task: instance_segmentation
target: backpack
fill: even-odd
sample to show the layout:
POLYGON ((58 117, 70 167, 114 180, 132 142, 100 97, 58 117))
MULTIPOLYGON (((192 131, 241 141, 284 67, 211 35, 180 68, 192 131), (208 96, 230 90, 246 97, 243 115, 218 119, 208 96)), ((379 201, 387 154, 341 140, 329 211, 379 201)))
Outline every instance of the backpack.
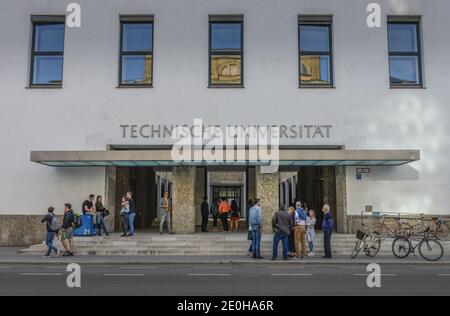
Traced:
POLYGON ((76 214, 73 214, 73 221, 72 225, 75 229, 79 228, 83 226, 83 222, 81 218, 82 217, 76 214))
POLYGON ((52 214, 52 220, 50 225, 50 229, 54 232, 59 231, 62 227, 62 223, 60 219, 56 216, 52 214))

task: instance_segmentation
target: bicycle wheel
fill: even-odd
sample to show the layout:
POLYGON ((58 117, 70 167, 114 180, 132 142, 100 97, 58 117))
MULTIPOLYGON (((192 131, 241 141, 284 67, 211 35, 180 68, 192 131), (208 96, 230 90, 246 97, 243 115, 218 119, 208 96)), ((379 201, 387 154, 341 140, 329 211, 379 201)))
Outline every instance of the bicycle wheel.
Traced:
POLYGON ((443 247, 440 242, 434 239, 425 239, 420 242, 419 247, 419 252, 420 254, 425 260, 430 261, 437 261, 441 259, 444 253, 444 251, 443 247))
POLYGON ((395 257, 402 259, 406 258, 410 254, 412 247, 410 240, 404 237, 399 237, 394 240, 394 241, 392 245, 392 251, 395 257))
POLYGON ((381 238, 377 236, 372 236, 374 237, 371 237, 367 244, 366 251, 366 255, 369 257, 375 257, 378 253, 381 247, 381 238))
POLYGON ((351 259, 355 259, 358 255, 361 250, 361 248, 362 240, 359 240, 359 238, 356 242, 351 254, 351 259))

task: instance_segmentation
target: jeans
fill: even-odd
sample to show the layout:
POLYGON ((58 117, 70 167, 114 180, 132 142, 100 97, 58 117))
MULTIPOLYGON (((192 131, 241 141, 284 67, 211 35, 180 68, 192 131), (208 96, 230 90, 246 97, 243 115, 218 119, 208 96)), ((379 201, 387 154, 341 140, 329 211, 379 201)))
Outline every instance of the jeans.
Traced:
POLYGON ((46 256, 50 256, 52 251, 54 251, 56 254, 58 251, 58 249, 57 248, 53 246, 53 241, 55 237, 56 233, 54 232, 47 232, 46 237, 46 244, 48 248, 48 250, 46 254, 46 256))
POLYGON ((217 213, 218 214, 214 214, 213 217, 213 227, 217 227, 218 225, 218 220, 219 214, 217 213))
POLYGON ((135 226, 135 220, 136 214, 134 213, 130 213, 129 216, 129 233, 130 235, 134 235, 135 229, 134 224, 135 226))
POLYGON ((313 241, 308 241, 308 244, 310 252, 313 252, 314 250, 314 245, 313 241))
POLYGON ((105 234, 108 234, 108 232, 105 225, 104 219, 102 215, 97 215, 97 223, 98 235, 101 235, 102 229, 104 230, 105 234))
POLYGON ((254 256, 260 256, 260 251, 261 233, 261 229, 260 225, 252 225, 252 238, 253 236, 252 244, 253 252, 254 256))
POLYGON ((164 224, 166 220, 167 222, 168 232, 171 233, 172 233, 171 220, 171 216, 170 212, 165 212, 160 215, 161 219, 160 220, 160 233, 163 233, 164 229, 164 224))
POLYGON ((289 236, 281 233, 279 232, 275 232, 274 236, 273 245, 273 258, 275 258, 276 259, 278 255, 278 246, 280 241, 282 242, 283 250, 283 258, 285 258, 285 260, 288 256, 289 244, 289 236))
POLYGON ((331 246, 331 242, 332 232, 330 231, 324 231, 324 243, 325 257, 330 258, 332 257, 331 246))

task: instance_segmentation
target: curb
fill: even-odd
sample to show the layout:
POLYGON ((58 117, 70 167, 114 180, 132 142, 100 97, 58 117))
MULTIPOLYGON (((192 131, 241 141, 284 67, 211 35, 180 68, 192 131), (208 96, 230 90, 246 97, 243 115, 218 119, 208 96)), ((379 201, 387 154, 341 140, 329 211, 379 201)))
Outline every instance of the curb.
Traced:
POLYGON ((276 261, 266 260, 257 261, 249 260, 196 260, 166 261, 136 261, 130 260, 126 261, 114 260, 68 260, 55 260, 47 259, 45 260, 30 260, 26 261, 12 260, 11 261, 5 260, 0 261, 0 265, 64 265, 70 263, 77 263, 81 265, 89 265, 93 266, 98 265, 105 265, 110 266, 119 265, 132 266, 130 265, 140 266, 144 265, 157 266, 169 266, 192 265, 224 265, 245 266, 278 265, 283 266, 290 265, 294 266, 315 265, 321 265, 325 266, 332 265, 363 265, 365 266, 371 263, 377 263, 381 265, 405 265, 403 266, 420 265, 435 266, 450 265, 450 261, 429 262, 424 260, 418 261, 410 261, 394 260, 384 261, 372 260, 374 261, 367 260, 363 261, 359 260, 352 261, 346 260, 331 260, 327 261, 311 260, 307 260, 303 261, 297 260, 284 261, 280 260, 276 261))

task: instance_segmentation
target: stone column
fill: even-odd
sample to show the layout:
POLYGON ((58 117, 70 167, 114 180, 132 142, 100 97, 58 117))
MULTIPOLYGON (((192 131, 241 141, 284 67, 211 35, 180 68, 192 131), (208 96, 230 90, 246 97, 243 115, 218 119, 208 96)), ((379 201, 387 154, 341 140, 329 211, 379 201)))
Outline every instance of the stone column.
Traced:
POLYGON ((182 167, 173 167, 173 187, 172 208, 173 212, 172 217, 173 220, 172 225, 174 233, 183 234, 195 233, 195 191, 196 169, 195 167, 182 166, 182 167))
POLYGON ((270 234, 272 233, 271 221, 273 216, 273 213, 278 210, 280 198, 279 197, 279 181, 280 183, 279 172, 275 173, 263 174, 258 170, 256 174, 256 192, 257 196, 260 200, 260 204, 262 209, 263 221, 263 233, 270 234))
POLYGON ((347 214, 347 202, 346 179, 346 166, 337 166, 336 169, 336 200, 337 222, 337 233, 349 233, 348 227, 347 214))

